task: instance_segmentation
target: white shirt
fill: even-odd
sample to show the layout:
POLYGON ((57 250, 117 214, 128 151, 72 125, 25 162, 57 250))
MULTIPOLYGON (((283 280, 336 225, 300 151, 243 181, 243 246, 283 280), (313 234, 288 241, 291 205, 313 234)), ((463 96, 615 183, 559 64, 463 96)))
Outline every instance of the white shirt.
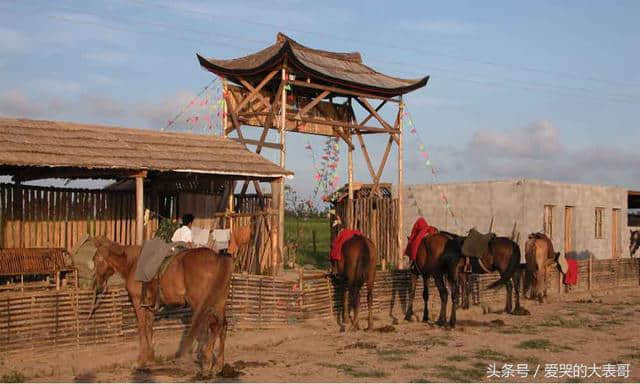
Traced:
POLYGON ((175 231, 171 239, 172 242, 182 242, 191 243, 192 241, 192 233, 191 229, 187 226, 182 225, 180 228, 175 231))

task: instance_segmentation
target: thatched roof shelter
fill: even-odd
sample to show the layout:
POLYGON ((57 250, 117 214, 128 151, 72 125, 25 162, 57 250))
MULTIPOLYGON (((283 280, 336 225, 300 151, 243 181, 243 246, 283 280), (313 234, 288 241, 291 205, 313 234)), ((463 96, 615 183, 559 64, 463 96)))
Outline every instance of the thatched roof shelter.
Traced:
POLYGON ((62 177, 121 178, 140 171, 235 176, 245 178, 268 179, 277 178, 293 174, 261 156, 248 150, 239 142, 215 136, 186 133, 160 132, 156 131, 62 122, 7 118, 0 118, 0 174, 14 175, 18 180, 37 179, 51 177, 62 177))

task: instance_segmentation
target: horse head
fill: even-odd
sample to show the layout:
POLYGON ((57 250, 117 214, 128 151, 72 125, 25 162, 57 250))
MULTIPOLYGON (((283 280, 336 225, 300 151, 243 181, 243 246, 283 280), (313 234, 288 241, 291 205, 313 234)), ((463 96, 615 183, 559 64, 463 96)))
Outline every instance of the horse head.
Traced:
POLYGON ((90 266, 94 273, 93 286, 94 291, 92 307, 90 311, 89 318, 93 315, 98 303, 98 293, 106 293, 108 288, 108 280, 116 271, 114 257, 124 256, 124 247, 112 242, 104 237, 91 238, 96 249, 91 266, 90 266))

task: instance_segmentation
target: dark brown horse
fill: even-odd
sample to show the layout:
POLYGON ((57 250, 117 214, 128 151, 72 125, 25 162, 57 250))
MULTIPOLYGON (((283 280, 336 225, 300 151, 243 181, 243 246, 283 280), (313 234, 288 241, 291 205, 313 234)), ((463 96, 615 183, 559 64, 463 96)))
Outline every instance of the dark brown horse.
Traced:
POLYGON ((418 247, 415 260, 412 265, 411 284, 409 295, 409 300, 405 320, 412 321, 413 313, 413 305, 418 277, 423 276, 423 297, 424 303, 423 322, 429 322, 428 305, 429 292, 428 287, 428 276, 433 276, 441 301, 440 314, 436 324, 441 325, 446 325, 446 313, 448 298, 448 292, 444 281, 445 275, 450 285, 452 305, 452 310, 449 325, 454 328, 456 321, 456 308, 458 289, 459 263, 461 259, 461 252, 460 243, 446 233, 436 233, 424 237, 418 247))
MULTIPOLYGON (((220 254, 208 248, 197 248, 183 251, 176 255, 169 264, 162 275, 149 283, 148 299, 154 303, 159 302, 171 306, 190 305, 192 313, 191 327, 182 340, 176 357, 181 358, 191 351, 194 338, 198 341, 198 358, 202 368, 209 359, 209 371, 215 366, 218 373, 224 365, 224 350, 227 327, 225 307, 234 265, 233 256, 220 254), (215 343, 219 340, 217 357, 213 354, 215 343)), ((141 283, 134 278, 134 273, 141 250, 140 246, 122 246, 105 238, 93 239, 97 249, 94 259, 96 292, 106 289, 108 278, 115 273, 120 274, 124 280, 136 314, 139 337, 139 346, 138 367, 143 366, 154 358, 152 346, 154 311, 141 306, 141 283)), ((249 242, 250 232, 245 228, 239 228, 232 235, 229 253, 234 254, 240 246, 249 242)))
MULTIPOLYGON (((495 237, 489 242, 487 252, 479 259, 474 257, 468 258, 471 265, 471 272, 475 274, 483 274, 497 271, 500 275, 499 279, 487 287, 487 289, 494 289, 502 285, 505 286, 507 293, 505 311, 507 313, 513 313, 512 295, 515 287, 515 309, 516 313, 521 311, 520 302, 520 285, 522 270, 520 267, 521 254, 519 245, 508 237, 495 237)), ((469 302, 470 287, 469 274, 465 274, 463 278, 465 303, 469 302)), ((459 238, 462 242, 465 238, 459 238)))
POLYGON ((376 271, 377 259, 377 255, 375 246, 371 240, 364 236, 360 235, 354 235, 351 239, 347 240, 342 246, 342 256, 341 260, 333 262, 333 269, 340 283, 342 281, 343 291, 343 309, 340 327, 341 332, 345 331, 345 323, 349 315, 349 308, 353 307, 353 316, 351 319, 351 326, 350 330, 359 330, 358 318, 360 302, 360 291, 365 282, 367 286, 368 322, 367 330, 371 330, 373 326, 373 316, 372 312, 373 298, 373 291, 376 271))

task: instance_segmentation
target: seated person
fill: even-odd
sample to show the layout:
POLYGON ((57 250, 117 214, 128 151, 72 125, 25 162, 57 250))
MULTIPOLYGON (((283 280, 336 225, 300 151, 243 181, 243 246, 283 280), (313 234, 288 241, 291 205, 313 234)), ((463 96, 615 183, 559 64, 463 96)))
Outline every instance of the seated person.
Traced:
POLYGON ((190 245, 192 242, 192 232, 191 228, 195 217, 191 214, 185 214, 182 218, 182 226, 175 231, 171 239, 172 242, 184 242, 190 245))
POLYGON ((169 254, 178 252, 182 248, 192 246, 192 233, 191 229, 194 219, 193 214, 185 214, 182 218, 182 226, 175 231, 171 239, 172 244, 168 244, 159 239, 147 240, 138 261, 136 272, 136 280, 142 282, 141 301, 143 307, 151 307, 155 304, 148 301, 148 283, 155 278, 162 262, 169 254))

